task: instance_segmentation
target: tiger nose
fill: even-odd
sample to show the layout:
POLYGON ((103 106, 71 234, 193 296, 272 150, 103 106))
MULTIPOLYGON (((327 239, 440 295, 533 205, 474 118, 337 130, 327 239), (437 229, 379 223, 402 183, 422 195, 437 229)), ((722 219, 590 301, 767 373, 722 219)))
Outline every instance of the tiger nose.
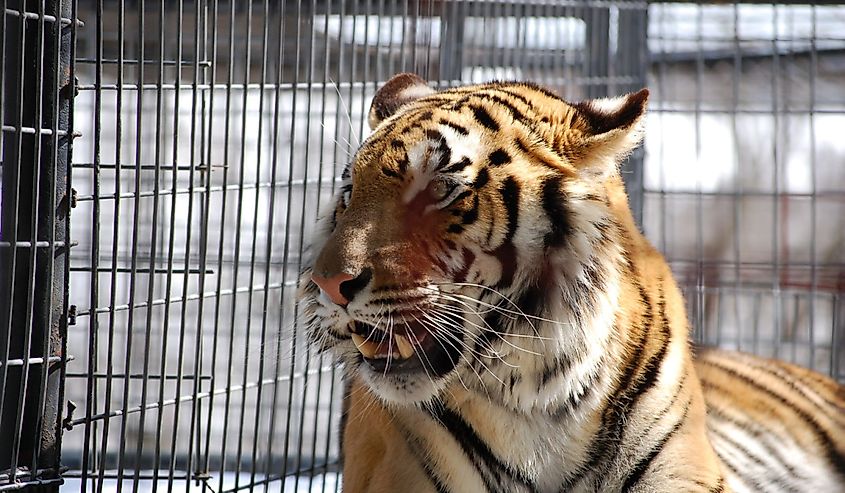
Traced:
POLYGON ((346 273, 342 273, 327 277, 312 275, 312 281, 319 286, 322 291, 328 296, 331 301, 340 306, 345 306, 352 301, 356 294, 363 290, 369 282, 372 276, 372 271, 368 268, 364 268, 356 277, 346 273))

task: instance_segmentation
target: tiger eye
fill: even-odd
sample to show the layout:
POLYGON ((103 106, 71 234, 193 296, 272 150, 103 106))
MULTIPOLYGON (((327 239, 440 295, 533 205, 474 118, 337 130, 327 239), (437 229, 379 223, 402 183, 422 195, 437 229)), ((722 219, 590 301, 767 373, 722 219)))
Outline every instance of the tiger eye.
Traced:
POLYGON ((429 186, 430 193, 434 200, 439 201, 445 199, 451 191, 449 184, 442 180, 436 180, 429 186))

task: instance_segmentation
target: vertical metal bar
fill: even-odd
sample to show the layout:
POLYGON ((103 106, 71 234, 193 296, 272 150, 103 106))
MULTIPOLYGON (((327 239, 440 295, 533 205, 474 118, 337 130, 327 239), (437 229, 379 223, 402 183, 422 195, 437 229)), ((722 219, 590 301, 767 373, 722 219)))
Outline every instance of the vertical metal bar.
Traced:
MULTIPOLYGON (((253 435, 250 459, 250 485, 255 484, 257 471, 258 439, 260 435, 261 409, 264 387, 264 379, 267 318, 267 307, 270 294, 268 287, 270 282, 272 233, 273 229, 272 224, 273 213, 272 208, 268 213, 269 218, 267 231, 264 280, 260 337, 256 393, 256 397, 254 405, 253 435)), ((268 0, 264 0, 263 6, 264 10, 262 29, 259 106, 258 113, 259 117, 256 148, 256 184, 254 204, 250 266, 250 278, 249 285, 253 287, 255 274, 260 203, 260 190, 258 185, 262 180, 262 146, 264 131, 265 86, 267 82, 267 58, 268 52, 270 16, 268 0)), ((249 292, 247 327, 251 326, 253 298, 253 292, 251 288, 249 292)), ((243 406, 246 402, 246 389, 243 391, 243 406)), ((268 192, 272 196, 276 191, 271 187, 268 192)), ((312 25, 311 33, 313 46, 314 29, 312 25)), ((243 427, 244 416, 242 414, 241 425, 243 427)), ((244 382, 246 382, 247 371, 244 375, 244 382)), ((308 81, 312 81, 309 73, 308 81)))
MULTIPOLYGON (((808 302, 808 319, 809 365, 810 369, 816 369, 816 346, 817 342, 815 322, 816 298, 818 294, 817 245, 817 224, 817 156, 815 115, 816 91, 816 79, 818 71, 818 56, 816 40, 817 36, 817 11, 815 3, 811 3, 809 7, 811 14, 810 55, 809 66, 809 89, 808 122, 810 153, 810 246, 810 290, 808 302)), ((831 354, 836 353, 836 346, 831 344, 831 354)))
MULTIPOLYGON (((224 147, 223 152, 224 160, 223 183, 228 185, 229 157, 229 149, 232 121, 231 123, 232 103, 232 85, 234 81, 235 17, 235 0, 230 0, 229 9, 228 68, 227 72, 226 91, 224 147)), ((224 263, 224 257, 227 196, 228 187, 224 185, 221 196, 221 216, 220 226, 221 230, 218 243, 218 279, 215 295, 215 315, 214 344, 212 356, 212 367, 216 377, 212 381, 212 386, 216 381, 217 344, 220 333, 220 326, 222 318, 221 309, 221 294, 223 278, 222 271, 224 263)), ((225 468, 227 458, 225 453, 227 440, 229 407, 230 399, 230 392, 226 391, 224 401, 224 407, 223 426, 220 447, 221 458, 220 463, 218 491, 223 490, 225 468)), ((231 385, 231 350, 229 350, 229 362, 226 382, 227 390, 231 385)), ((212 422, 211 415, 213 400, 209 401, 210 410, 209 423, 210 428, 212 422)), ((234 258, 236 267, 238 260, 234 258)), ((234 296, 231 303, 235 303, 234 296)))
POLYGON ((588 52, 586 73, 588 81, 586 91, 588 98, 606 97, 608 93, 608 86, 606 80, 609 73, 609 44, 610 16, 609 9, 590 6, 587 27, 588 52))
MULTIPOLYGON (((294 73, 291 90, 292 94, 289 157, 288 179, 285 227, 285 243, 283 259, 283 279, 287 279, 287 270, 290 257, 290 239, 293 198, 293 192, 295 140, 297 127, 295 118, 297 106, 296 90, 298 89, 298 70, 300 59, 300 27, 297 22, 295 42, 295 54, 294 73)), ((297 346, 299 342, 298 325, 296 318, 297 311, 294 309, 294 322, 292 327, 290 364, 288 378, 288 393, 287 397, 288 411, 286 415, 284 449, 283 453, 282 476, 287 477, 289 468, 291 424, 292 419, 293 393, 295 386, 295 373, 297 357, 297 346)), ((285 289, 281 291, 281 302, 284 302, 285 289)), ((299 15, 301 5, 299 1, 296 8, 299 15)), ((340 97, 340 90, 337 95, 340 97)))
MULTIPOLYGON (((211 352, 209 365, 211 374, 211 378, 209 382, 210 388, 215 389, 217 357, 218 353, 220 301, 219 296, 223 276, 221 271, 222 263, 223 235, 219 234, 217 249, 217 279, 215 288, 214 309, 214 317, 211 352)), ((219 9, 218 0, 212 0, 212 13, 210 21, 211 29, 211 64, 209 86, 210 99, 208 107, 208 120, 213 121, 216 101, 214 85, 217 79, 218 47, 220 40, 218 36, 219 9)), ((207 438, 202 451, 202 469, 207 475, 210 469, 210 450, 214 412, 214 392, 208 397, 205 434, 207 438)), ((212 178, 210 170, 205 174, 204 189, 204 208, 205 214, 202 221, 202 231, 208 233, 211 213, 211 196, 210 187, 212 178)), ((207 139, 208 145, 204 152, 203 158, 209 167, 212 162, 215 125, 209 123, 207 139)), ((223 136, 223 183, 225 183, 228 172, 228 132, 223 136)), ((226 186, 221 192, 220 216, 221 220, 220 229, 222 234, 225 212, 226 186)), ((207 262, 206 255, 208 239, 202 243, 201 264, 207 262)), ((196 330, 201 331, 203 310, 200 309, 196 330)), ((228 110, 230 89, 227 85, 226 93, 226 107, 228 110)), ((204 287, 205 275, 201 274, 200 285, 204 287)), ((223 127, 228 130, 228 113, 223 127)), ((204 297, 200 297, 200 304, 201 308, 204 297)), ((227 71, 231 74, 231 62, 227 71)), ((222 485, 222 464, 220 483, 222 485)), ((230 81, 232 76, 227 76, 230 81)), ((221 463, 225 462, 222 457, 221 463)), ((230 53, 232 48, 230 43, 230 53)))
POLYGON ((781 317, 783 313, 781 305, 781 252, 780 243, 781 229, 780 198, 781 194, 780 169, 781 150, 780 145, 780 128, 781 130, 779 97, 780 91, 780 63, 777 38, 778 28, 778 7, 772 4, 772 26, 773 38, 771 43, 772 51, 772 99, 773 141, 772 156, 773 160, 772 191, 773 224, 772 233, 773 259, 773 273, 772 284, 774 337, 773 344, 773 356, 778 357, 780 352, 781 334, 781 317))
MULTIPOLYGON (((143 156, 142 147, 143 124, 144 68, 145 38, 145 0, 138 0, 137 7, 139 37, 137 51, 136 79, 137 83, 135 129, 135 165, 134 176, 135 194, 133 208, 129 286, 129 307, 128 312, 126 349, 124 363, 124 377, 122 397, 122 415, 120 426, 119 450, 117 461, 117 475, 122 478, 126 467, 125 456, 128 435, 127 431, 129 418, 126 414, 129 408, 132 381, 129 377, 132 365, 132 354, 135 324, 135 300, 137 288, 136 283, 141 213, 141 168, 143 156)), ((117 485, 117 493, 121 493, 125 482, 119 481, 117 485)), ((147 310, 153 308, 148 306, 147 310)))
MULTIPOLYGON (((232 304, 229 323, 230 333, 229 359, 230 363, 227 379, 227 402, 231 399, 232 380, 229 376, 234 366, 234 352, 235 328, 238 315, 238 294, 237 290, 241 264, 241 243, 244 194, 245 190, 246 158, 246 139, 242 137, 247 136, 248 115, 249 87, 252 63, 252 2, 248 2, 246 8, 244 48, 244 83, 241 112, 241 136, 239 162, 238 191, 233 260, 234 264, 234 270, 232 282, 232 304)), ((243 426, 246 396, 246 387, 248 376, 251 332, 250 313, 250 306, 252 287, 250 283, 247 305, 246 328, 244 332, 244 357, 242 365, 243 373, 241 402, 238 421, 237 449, 235 465, 235 478, 234 489, 238 489, 240 485, 241 462, 242 458, 243 426)), ((229 421, 229 413, 223 419, 229 421)), ((224 446, 222 453, 226 451, 224 446)))
MULTIPOLYGON (((289 243, 289 223, 291 215, 290 207, 292 191, 291 186, 293 178, 293 159, 292 154, 289 158, 289 166, 286 192, 287 198, 285 224, 285 233, 283 237, 283 261, 281 277, 282 286, 278 300, 280 308, 278 316, 277 333, 275 343, 275 352, 277 360, 274 371, 274 382, 271 409, 277 409, 280 383, 282 336, 286 312, 284 304, 285 296, 285 285, 288 269, 287 254, 289 243)), ((285 48, 278 50, 277 61, 275 95, 273 118, 272 169, 272 179, 271 211, 275 210, 276 181, 280 150, 281 146, 280 137, 281 128, 282 94, 281 84, 284 80, 285 68, 285 48)), ((273 447, 276 434, 276 420, 277 416, 274 411, 270 417, 268 432, 269 439, 267 446, 265 464, 265 474, 269 475, 274 463, 273 447)), ((286 3, 283 3, 279 13, 280 46, 285 47, 286 3)), ((289 420, 290 412, 289 405, 285 414, 289 420)), ((286 433, 284 454, 288 449, 286 433)), ((327 9, 326 27, 328 25, 328 16, 331 10, 327 9)), ((341 15, 340 20, 340 29, 342 30, 343 18, 341 15)), ((266 493, 269 485, 265 483, 264 489, 266 493)), ((293 382, 289 380, 288 385, 292 386, 293 382)), ((338 45, 343 41, 339 39, 338 45)))
MULTIPOLYGON (((706 282, 704 278, 704 265, 703 261, 704 255, 703 244, 704 240, 703 223, 703 208, 702 179, 703 167, 699 165, 696 168, 695 182, 696 226, 696 247, 695 256, 696 260, 695 308, 692 317, 695 321, 694 331, 702 341, 706 335, 704 331, 704 311, 706 282)), ((695 149, 696 163, 700 163, 702 143, 702 106, 704 82, 704 72, 705 68, 703 55, 704 39, 704 6, 696 5, 696 71, 694 113, 695 139, 695 149)))
MULTIPOLYGON (((324 39, 324 61, 321 94, 320 122, 326 121, 326 87, 329 73, 330 53, 330 49, 328 31, 328 25, 329 15, 332 10, 333 0, 328 0, 326 7, 324 31, 326 35, 324 39)), ((332 417, 335 413, 334 404, 334 395, 336 382, 335 377, 335 372, 332 372, 332 377, 329 391, 331 398, 329 403, 328 430, 325 448, 323 452, 325 460, 328 463, 330 452, 330 448, 333 435, 332 431, 331 422, 332 417)), ((320 164, 318 179, 318 190, 322 190, 324 156, 326 141, 325 125, 321 125, 320 138, 319 140, 320 144, 318 160, 320 164)), ((331 172, 329 175, 331 195, 333 197, 335 192, 337 169, 337 162, 333 162, 331 168, 331 172)), ((393 26, 393 19, 391 16, 390 21, 390 39, 389 43, 392 44, 393 26)), ((324 473, 321 489, 321 493, 325 493, 326 487, 326 478, 324 473)), ((278 382, 274 387, 274 405, 272 408, 273 418, 275 418, 275 390, 278 386, 278 382)), ((320 203, 318 200, 316 215, 320 217, 320 203)), ((377 80, 381 77, 380 64, 377 70, 377 80)), ((312 453, 312 464, 316 457, 316 448, 312 453)), ((273 182, 275 185, 275 159, 274 159, 273 182)), ((322 368, 323 360, 321 355, 320 365, 322 368)), ((379 46, 377 53, 380 55, 381 51, 379 46)), ((388 55, 390 58, 393 54, 388 51, 388 55)), ((378 62, 381 62, 381 56, 378 56, 378 62)), ((380 0, 383 7, 385 0, 380 0)), ((277 146, 274 140, 274 151, 277 146)), ((280 340, 280 333, 277 337, 277 341, 280 340)), ((269 224, 273 225, 272 217, 269 224)), ((268 247, 268 253, 272 250, 268 247)), ((282 283, 286 280, 282 278, 282 283)), ((315 419, 315 429, 316 427, 316 417, 315 419)), ((273 436, 271 432, 271 441, 273 436)), ((271 198, 275 197, 275 193, 271 198)))
MULTIPOLYGON (((647 17, 648 13, 647 8, 639 10, 625 8, 620 10, 617 19, 617 52, 615 64, 626 67, 621 73, 626 76, 632 76, 638 81, 633 84, 627 84, 623 86, 625 91, 637 90, 646 83, 648 63, 647 41, 646 37, 648 21, 647 17)), ((642 227, 644 194, 644 147, 639 147, 622 165, 621 172, 629 198, 629 204, 635 220, 642 227)))
MULTIPOLYGON (((99 467, 97 473, 97 482, 96 493, 102 493, 104 483, 103 478, 106 466, 106 460, 109 443, 110 420, 114 377, 114 361, 115 333, 117 322, 117 315, 115 310, 117 293, 117 280, 120 246, 121 200, 122 182, 123 176, 121 152, 121 145, 116 145, 115 150, 115 165, 114 192, 115 196, 113 210, 111 251, 112 255, 110 278, 108 337, 106 356, 106 381, 105 386, 103 432, 101 439, 99 467)), ((120 0, 118 7, 117 46, 118 44, 116 75, 117 84, 115 114, 116 118, 115 127, 115 142, 120 143, 123 137, 123 80, 124 68, 125 20, 124 1, 120 0)), ((98 5, 102 6, 101 0, 98 5)))
POLYGON ((732 243, 734 258, 734 268, 735 296, 733 296, 734 312, 734 323, 737 330, 737 350, 743 350, 743 333, 742 306, 744 293, 742 276, 741 217, 744 184, 742 178, 739 128, 737 118, 740 100, 740 89, 742 69, 742 58, 739 27, 740 20, 739 5, 735 3, 733 7, 733 48, 732 97, 731 126, 735 165, 734 174, 736 178, 734 185, 733 208, 733 228, 732 243))
MULTIPOLYGON (((175 242, 177 195, 173 193, 170 200, 169 228, 167 240, 167 249, 166 272, 161 341, 159 353, 159 374, 164 377, 167 373, 171 297, 173 278, 173 257, 175 242)), ((177 35, 176 46, 177 52, 174 91, 171 169, 171 189, 176 190, 178 183, 179 119, 180 112, 182 33, 182 2, 179 0, 177 7, 177 35)), ((165 379, 158 381, 158 397, 159 407, 156 414, 155 430, 156 442, 154 447, 152 469, 153 467, 152 492, 156 493, 159 484, 162 426, 166 410, 163 404, 165 397, 165 379)), ((164 21, 166 15, 165 0, 159 0, 159 90, 157 94, 157 119, 162 120, 161 86, 164 82, 164 48, 166 43, 164 21)), ((159 153, 160 136, 157 136, 155 165, 158 170, 161 157, 159 153)), ((172 463, 176 454, 176 440, 172 436, 170 456, 172 463)), ((183 281, 184 287, 188 285, 188 270, 186 265, 183 281)), ((178 420, 174 419, 172 426, 174 433, 178 428, 178 420)), ((183 308, 188 303, 183 293, 183 308)), ((133 478, 133 486, 137 489, 137 480, 133 478)), ((187 224, 191 225, 191 217, 189 213, 187 224)), ((174 412, 178 412, 180 406, 176 404, 174 412)), ((178 390, 174 397, 179 398, 178 390)), ((178 386, 182 379, 177 379, 178 386)), ((159 129, 160 122, 156 122, 159 129)))
MULTIPOLYGON (((192 218, 195 193, 195 179, 197 152, 196 146, 197 136, 197 109, 200 104, 200 94, 198 88, 200 81, 199 71, 200 46, 202 43, 202 54, 205 61, 207 53, 206 29, 207 31, 207 0, 194 0, 195 4, 194 42, 191 117, 189 189, 188 217, 192 218), (204 32, 200 35, 201 25, 204 32), (206 9, 200 8, 203 4, 206 9)), ((200 296, 197 305, 197 319, 193 371, 192 399, 186 470, 188 474, 185 487, 188 487, 192 470, 196 479, 207 480, 206 469, 194 470, 194 433, 197 432, 197 442, 196 453, 200 454, 201 438, 201 410, 198 395, 201 390, 201 383, 204 340, 203 320, 204 296, 200 296)), ((197 292, 204 293, 206 265, 207 261, 207 228, 199 228, 199 275, 197 292)), ((204 110, 205 100, 203 96, 201 115, 199 158, 202 162, 205 145, 205 127, 204 110)), ((190 259, 191 237, 189 228, 186 243, 186 252, 184 268, 188 273, 190 259)), ((207 224, 209 208, 200 201, 200 223, 207 224)), ((179 321, 184 331, 187 323, 187 313, 184 301, 179 321)), ((187 298, 189 284, 186 280, 182 296, 183 300, 187 298)), ((210 175, 211 163, 207 162, 205 174, 210 175)), ((179 396, 181 387, 177 386, 176 396, 179 396)), ((182 6, 180 0, 180 27, 182 6)), ((181 64, 181 49, 178 58, 181 64)), ((181 382, 181 373, 176 381, 181 382)), ((179 43, 181 48, 181 29, 179 43)), ((208 187, 204 190, 208 196, 208 187)), ((179 368, 181 372, 182 363, 179 368)))
MULTIPOLYGON (((94 118, 92 188, 93 199, 92 208, 91 269, 90 302, 91 308, 99 306, 99 275, 96 269, 99 263, 100 221, 100 192, 101 178, 100 173, 101 155, 103 56, 103 3, 98 1, 96 6, 95 47, 96 56, 95 69, 94 118)), ((89 469, 97 465, 95 458, 91 456, 93 442, 97 438, 97 425, 91 421, 100 394, 99 379, 94 378, 94 373, 99 371, 99 318, 94 308, 89 321, 88 357, 86 391, 85 421, 83 436, 83 448, 81 472, 81 487, 83 493, 87 493, 89 469), (93 460, 94 464, 88 465, 93 460)))
MULTIPOLYGON (((138 435, 136 445, 135 457, 133 462, 134 472, 132 476, 132 491, 138 490, 144 441, 146 418, 151 346, 153 331, 153 320, 156 278, 157 247, 159 218, 162 148, 163 102, 164 66, 164 49, 165 43, 164 20, 165 13, 164 0, 159 0, 160 4, 158 23, 159 28, 158 37, 159 50, 158 55, 158 70, 156 86, 153 157, 154 161, 153 179, 152 214, 150 221, 149 246, 149 264, 147 278, 147 296, 144 329, 144 339, 140 401, 141 406, 138 415, 138 435)), ((136 165, 136 176, 141 174, 140 150, 136 165)), ((164 325, 161 330, 163 342, 167 340, 168 327, 164 325)), ((139 104, 137 110, 140 118, 144 111, 143 105, 139 104)), ((137 138, 142 139, 141 128, 139 124, 137 138)), ((142 56, 138 56, 139 66, 144 65, 142 56)), ((164 305, 165 314, 169 313, 169 305, 164 305)), ((137 207, 141 199, 136 196, 135 201, 137 207)), ((139 15, 143 17, 147 14, 141 9, 139 15)), ((163 387, 165 382, 163 378, 158 384, 163 387)), ((139 85, 143 83, 143 79, 139 77, 139 85)), ((143 92, 143 88, 139 87, 139 94, 143 92)), ((174 113, 178 116, 178 105, 174 113)), ((166 353, 160 356, 166 358, 166 353)), ((177 71, 182 71, 180 66, 177 71)))

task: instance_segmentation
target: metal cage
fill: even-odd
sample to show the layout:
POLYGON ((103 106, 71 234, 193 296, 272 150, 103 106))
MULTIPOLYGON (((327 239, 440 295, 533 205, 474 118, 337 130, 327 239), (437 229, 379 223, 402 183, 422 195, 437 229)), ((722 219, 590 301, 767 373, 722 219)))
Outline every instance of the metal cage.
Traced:
POLYGON ((0 179, 0 444, 0 488, 76 491, 338 491, 341 379, 331 360, 312 354, 304 343, 294 301, 300 266, 311 230, 335 190, 339 172, 366 134, 366 107, 377 88, 395 72, 415 71, 439 87, 493 79, 525 79, 545 84, 571 100, 618 94, 648 85, 653 89, 646 144, 622 168, 634 211, 645 232, 666 255, 685 290, 696 339, 792 360, 845 380, 843 337, 845 152, 833 128, 845 128, 845 40, 837 26, 845 25, 845 9, 838 6, 670 4, 615 0, 297 0, 4 0, 0 70, 2 127, 0 179))

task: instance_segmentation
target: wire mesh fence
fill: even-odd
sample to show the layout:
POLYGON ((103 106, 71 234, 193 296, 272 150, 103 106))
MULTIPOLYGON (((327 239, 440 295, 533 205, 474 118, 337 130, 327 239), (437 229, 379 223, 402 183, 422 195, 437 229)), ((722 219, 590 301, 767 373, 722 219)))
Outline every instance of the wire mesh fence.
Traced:
POLYGON ((293 297, 311 229, 334 192, 339 173, 367 132, 365 117, 373 92, 395 72, 414 71, 441 87, 496 78, 534 80, 573 100, 617 94, 649 85, 653 93, 645 150, 633 155, 623 170, 635 211, 646 233, 666 254, 686 292, 697 340, 788 358, 845 380, 843 369, 843 215, 845 192, 842 144, 833 129, 843 127, 845 39, 836 27, 845 21, 843 7, 653 4, 602 0, 544 1, 301 0, 297 1, 150 0, 6 2, 3 20, 3 152, 0 286, 10 295, 0 297, 0 377, 4 384, 0 429, 13 445, 0 463, 0 489, 17 488, 58 477, 58 441, 22 442, 27 429, 59 438, 67 491, 238 491, 248 489, 338 491, 341 380, 331 361, 308 352, 293 297), (45 353, 52 372, 42 371, 45 353))
POLYGON ((647 158, 644 177, 645 231, 669 259, 685 291, 697 340, 789 360, 845 381, 845 317, 845 252, 842 248, 845 232, 845 148, 837 130, 845 127, 845 38, 840 27, 845 19, 845 7, 833 5, 660 5, 652 5, 649 14, 650 87, 654 90, 647 132, 647 158))

